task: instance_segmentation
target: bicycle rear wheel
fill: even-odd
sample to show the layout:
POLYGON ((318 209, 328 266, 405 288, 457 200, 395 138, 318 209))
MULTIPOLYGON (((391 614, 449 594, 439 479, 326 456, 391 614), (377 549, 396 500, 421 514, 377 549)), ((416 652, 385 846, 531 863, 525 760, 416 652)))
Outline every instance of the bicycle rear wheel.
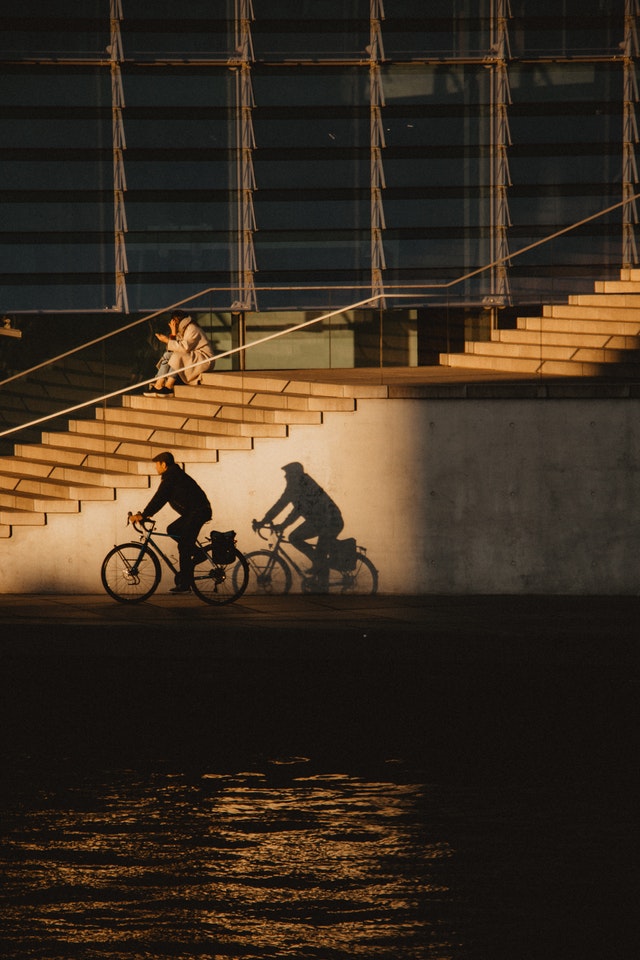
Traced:
POLYGON ((253 551, 245 556, 249 567, 249 578, 248 593, 253 594, 278 595, 289 593, 292 583, 291 571, 282 559, 271 552, 265 551, 253 551))
POLYGON ((160 562, 155 554, 138 543, 132 542, 115 546, 105 557, 101 569, 101 579, 105 590, 115 600, 122 603, 139 603, 151 596, 160 582, 161 576, 160 562))
POLYGON ((376 594, 378 587, 378 570, 364 553, 358 552, 355 567, 350 571, 341 571, 336 579, 334 571, 331 572, 330 581, 330 592, 337 593, 376 594))
POLYGON ((234 559, 228 564, 219 564, 212 561, 210 554, 195 566, 192 587, 193 591, 203 602, 213 605, 222 605, 234 602, 245 592, 249 577, 249 571, 246 558, 236 549, 234 559))
POLYGON ((351 570, 337 570, 332 568, 324 578, 317 576, 308 576, 302 580, 301 588, 303 593, 360 594, 376 594, 378 587, 378 573, 376 568, 364 553, 358 551, 355 567, 351 570))

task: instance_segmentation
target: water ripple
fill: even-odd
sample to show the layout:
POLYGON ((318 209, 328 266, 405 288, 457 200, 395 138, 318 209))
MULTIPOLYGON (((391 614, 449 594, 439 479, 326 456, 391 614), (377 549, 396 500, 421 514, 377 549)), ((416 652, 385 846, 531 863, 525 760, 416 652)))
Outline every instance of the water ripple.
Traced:
POLYGON ((214 958, 347 958, 452 958, 456 933, 445 919, 451 896, 449 876, 454 850, 435 828, 432 834, 424 824, 425 786, 420 784, 368 780, 342 775, 299 775, 299 762, 279 765, 277 781, 262 771, 243 771, 234 775, 206 772, 195 783, 192 777, 157 772, 143 779, 127 771, 60 791, 41 791, 37 802, 10 810, 4 848, 7 941, 16 960, 70 958, 214 958))

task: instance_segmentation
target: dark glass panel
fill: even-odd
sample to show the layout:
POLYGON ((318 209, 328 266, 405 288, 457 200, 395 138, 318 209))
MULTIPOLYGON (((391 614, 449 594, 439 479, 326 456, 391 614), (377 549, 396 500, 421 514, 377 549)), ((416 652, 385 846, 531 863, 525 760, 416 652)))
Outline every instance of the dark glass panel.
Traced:
POLYGON ((511 51, 514 56, 557 56, 617 54, 624 30, 624 0, 617 2, 606 2, 600 0, 520 0, 510 0, 513 18, 509 20, 511 51))
POLYGON ((105 0, 83 0, 80 9, 74 0, 56 0, 52 3, 45 0, 26 0, 22 3, 13 5, 3 4, 0 17, 0 57, 9 60, 16 59, 72 57, 98 59, 109 55, 106 51, 110 36, 108 5, 105 11, 105 0))

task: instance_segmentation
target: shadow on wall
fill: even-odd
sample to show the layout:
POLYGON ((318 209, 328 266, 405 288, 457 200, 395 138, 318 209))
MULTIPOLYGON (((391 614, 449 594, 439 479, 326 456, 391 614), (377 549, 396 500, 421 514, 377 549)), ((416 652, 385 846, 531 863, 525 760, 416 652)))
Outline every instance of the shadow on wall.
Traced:
POLYGON ((342 513, 331 497, 304 469, 302 463, 294 462, 284 465, 285 488, 278 500, 267 510, 262 519, 253 521, 253 528, 264 540, 270 540, 269 549, 255 551, 246 555, 250 570, 249 592, 278 594, 289 592, 299 577, 302 593, 376 593, 378 586, 378 571, 366 555, 366 550, 357 544, 355 538, 337 539, 344 526, 342 513), (312 565, 304 570, 287 547, 292 547, 303 555, 312 565), (289 511, 280 523, 273 522, 288 506, 289 511), (301 521, 292 531, 287 539, 284 531, 297 521, 301 521))

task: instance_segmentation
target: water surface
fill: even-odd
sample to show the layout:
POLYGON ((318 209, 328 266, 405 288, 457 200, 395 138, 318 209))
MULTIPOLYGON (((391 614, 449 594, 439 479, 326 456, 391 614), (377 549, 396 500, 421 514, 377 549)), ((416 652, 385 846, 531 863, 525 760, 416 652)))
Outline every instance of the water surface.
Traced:
POLYGON ((73 659, 6 663, 3 678, 2 791, 3 955, 14 960, 252 958, 411 960, 553 960, 628 956, 636 914, 632 883, 635 794, 630 731, 637 715, 634 684, 587 676, 465 671, 425 664, 302 663, 89 660, 73 659))

